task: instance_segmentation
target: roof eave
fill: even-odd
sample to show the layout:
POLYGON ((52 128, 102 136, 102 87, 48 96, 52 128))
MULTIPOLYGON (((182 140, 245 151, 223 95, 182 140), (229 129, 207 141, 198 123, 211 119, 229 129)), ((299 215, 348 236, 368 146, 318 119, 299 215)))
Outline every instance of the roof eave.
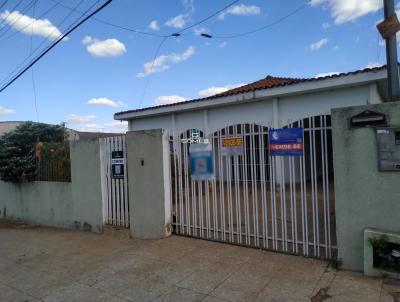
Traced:
POLYGON ((263 89, 222 97, 176 104, 171 106, 161 107, 139 111, 126 112, 122 112, 114 114, 114 120, 127 120, 168 114, 187 111, 198 110, 222 106, 231 104, 257 101, 258 99, 273 98, 294 95, 309 93, 322 90, 328 90, 334 88, 342 88, 352 86, 356 86, 387 78, 386 68, 381 70, 341 76, 301 82, 267 89, 263 89))

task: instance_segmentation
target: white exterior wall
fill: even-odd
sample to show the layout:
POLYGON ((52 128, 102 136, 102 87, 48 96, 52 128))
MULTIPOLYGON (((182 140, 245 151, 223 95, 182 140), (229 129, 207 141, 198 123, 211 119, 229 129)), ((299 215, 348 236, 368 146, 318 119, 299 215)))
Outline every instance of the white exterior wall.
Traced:
POLYGON ((376 84, 364 85, 312 93, 278 98, 269 98, 246 101, 242 104, 235 104, 227 106, 204 109, 200 109, 193 111, 179 112, 156 116, 131 119, 129 122, 129 131, 156 129, 162 128, 168 130, 171 136, 174 132, 177 135, 189 129, 198 128, 206 133, 210 133, 227 126, 242 123, 254 123, 270 127, 281 127, 285 125, 289 122, 293 122, 307 117, 325 114, 330 114, 331 109, 350 106, 362 105, 381 102, 379 95, 374 88, 376 84), (277 106, 274 113, 274 100, 277 100, 277 106))

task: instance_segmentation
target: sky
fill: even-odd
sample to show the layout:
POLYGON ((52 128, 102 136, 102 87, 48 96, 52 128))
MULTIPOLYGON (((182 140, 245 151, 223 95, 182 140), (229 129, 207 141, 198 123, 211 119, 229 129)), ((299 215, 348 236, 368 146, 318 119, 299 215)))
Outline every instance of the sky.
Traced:
MULTIPOLYGON (((179 32, 231 4, 234 0, 114 0, 104 9, 65 38, 32 68, 0 94, 0 121, 22 121, 29 120, 57 124, 64 122, 71 128, 83 131, 120 132, 126 130, 126 124, 112 120, 115 112, 204 97, 264 78, 268 75, 288 77, 315 77, 385 64, 385 46, 376 29, 376 24, 383 19, 382 0, 245 0, 237 1, 226 9, 203 23, 183 31, 181 37, 160 37, 179 32), (232 37, 271 24, 275 24, 252 34, 232 37), (140 31, 148 34, 142 34, 115 27, 106 23, 140 31), (202 37, 201 33, 208 33, 212 38, 202 37)), ((59 38, 62 33, 88 9, 99 7, 106 0, 0 0, 0 81, 3 86, 19 66, 24 66, 45 47, 59 38)))

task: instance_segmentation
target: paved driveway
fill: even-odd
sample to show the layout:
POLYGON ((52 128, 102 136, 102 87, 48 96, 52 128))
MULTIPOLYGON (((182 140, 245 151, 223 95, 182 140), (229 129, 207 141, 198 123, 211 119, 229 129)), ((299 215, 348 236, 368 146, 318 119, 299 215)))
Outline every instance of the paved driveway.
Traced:
POLYGON ((142 241, 81 232, 39 227, 16 228, 0 221, 0 301, 164 301, 309 301, 313 297, 312 301, 394 301, 389 292, 400 291, 399 285, 387 284, 380 279, 365 278, 361 274, 330 270, 325 262, 321 261, 187 238, 174 236, 167 239, 155 241, 142 241))

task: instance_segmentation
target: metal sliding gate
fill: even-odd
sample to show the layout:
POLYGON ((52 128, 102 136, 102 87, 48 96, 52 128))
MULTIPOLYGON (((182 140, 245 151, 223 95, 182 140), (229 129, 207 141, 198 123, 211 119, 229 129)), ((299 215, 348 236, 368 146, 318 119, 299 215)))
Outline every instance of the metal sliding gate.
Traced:
POLYGON ((189 145, 190 131, 171 139, 172 161, 171 173, 172 185, 172 215, 174 231, 177 234, 301 255, 312 257, 329 259, 333 257, 336 250, 336 237, 335 224, 331 122, 329 114, 304 119, 293 123, 288 123, 287 127, 297 127, 304 128, 304 155, 299 157, 271 157, 268 150, 268 128, 255 124, 241 124, 227 127, 219 130, 207 137, 212 144, 212 153, 215 176, 213 180, 193 181, 190 176, 189 145), (240 155, 223 155, 221 151, 221 140, 229 137, 233 138, 242 137, 244 152, 240 155))
POLYGON ((102 187, 104 223, 109 224, 114 226, 129 227, 129 212, 127 162, 126 157, 126 142, 125 135, 103 138, 100 139, 101 177, 102 187))

